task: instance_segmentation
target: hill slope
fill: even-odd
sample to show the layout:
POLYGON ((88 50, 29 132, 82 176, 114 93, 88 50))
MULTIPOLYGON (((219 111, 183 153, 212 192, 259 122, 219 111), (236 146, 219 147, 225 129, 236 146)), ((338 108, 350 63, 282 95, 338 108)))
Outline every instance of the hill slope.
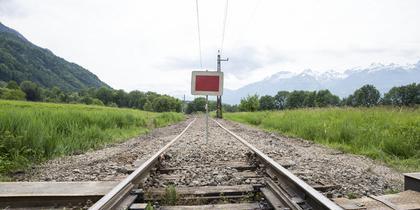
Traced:
POLYGON ((341 73, 333 71, 329 71, 322 73, 318 73, 311 70, 306 70, 300 73, 295 73, 286 71, 282 71, 275 74, 268 78, 258 82, 250 84, 236 90, 224 90, 223 103, 235 104, 239 103, 241 98, 250 94, 267 95, 274 95, 281 90, 291 91, 296 90, 312 90, 328 89, 333 93, 341 97, 346 97, 354 92, 358 88, 366 84, 372 84, 383 94, 393 87, 396 86, 406 85, 415 82, 420 83, 420 61, 416 64, 405 66, 401 66, 393 64, 388 65, 376 64, 364 69, 351 69, 341 73))
POLYGON ((64 90, 79 90, 85 88, 94 87, 109 86, 103 82, 95 75, 77 64, 68 62, 62 58, 55 56, 51 51, 39 47, 33 44, 16 31, 0 23, 0 80, 5 81, 14 80, 20 83, 21 81, 28 80, 32 81, 44 87, 50 88, 56 86, 64 90))

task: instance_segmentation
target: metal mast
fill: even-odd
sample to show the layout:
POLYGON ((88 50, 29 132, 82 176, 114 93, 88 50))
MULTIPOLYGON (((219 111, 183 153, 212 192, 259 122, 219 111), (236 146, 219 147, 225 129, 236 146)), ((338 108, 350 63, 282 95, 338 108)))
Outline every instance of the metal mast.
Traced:
MULTIPOLYGON (((222 105, 221 96, 217 96, 216 113, 216 117, 221 119, 222 117, 222 105)), ((221 59, 220 50, 218 50, 217 59, 217 71, 220 72, 221 72, 221 61, 227 61, 230 59, 226 58, 227 59, 221 59)))

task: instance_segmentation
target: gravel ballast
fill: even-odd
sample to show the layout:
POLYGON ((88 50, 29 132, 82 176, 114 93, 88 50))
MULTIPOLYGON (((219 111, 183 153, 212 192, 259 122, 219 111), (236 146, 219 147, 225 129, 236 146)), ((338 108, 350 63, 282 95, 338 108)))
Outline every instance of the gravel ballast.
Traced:
POLYGON ((166 153, 165 158, 161 163, 161 168, 176 168, 179 170, 175 170, 169 174, 153 174, 147 184, 151 187, 165 187, 172 184, 176 186, 184 187, 189 186, 225 186, 263 183, 263 178, 250 178, 249 174, 255 173, 251 171, 242 172, 233 167, 234 163, 241 163, 253 165, 249 150, 243 145, 226 132, 223 131, 217 124, 210 120, 209 123, 209 140, 206 145, 205 132, 205 118, 199 118, 191 127, 166 153), (250 164, 248 160, 251 160, 250 164))

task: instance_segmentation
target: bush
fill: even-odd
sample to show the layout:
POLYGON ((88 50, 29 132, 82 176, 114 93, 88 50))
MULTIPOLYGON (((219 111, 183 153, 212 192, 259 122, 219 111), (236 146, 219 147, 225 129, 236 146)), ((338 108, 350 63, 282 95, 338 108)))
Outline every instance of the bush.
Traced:
POLYGON ((10 89, 14 89, 15 90, 20 89, 19 85, 14 81, 12 80, 8 82, 6 88, 10 89))
POLYGON ((93 100, 92 98, 92 103, 90 104, 100 106, 104 106, 104 104, 101 100, 94 98, 93 100))
POLYGON ((166 96, 162 96, 156 97, 153 101, 152 106, 154 111, 159 112, 179 112, 181 109, 181 104, 179 100, 165 95, 166 96))
POLYGON ((30 101, 40 101, 41 99, 41 88, 36 84, 30 81, 24 81, 20 84, 20 88, 26 95, 26 99, 30 101))
POLYGON ((19 89, 14 89, 0 88, 0 99, 13 100, 25 100, 26 98, 26 96, 24 92, 19 89))

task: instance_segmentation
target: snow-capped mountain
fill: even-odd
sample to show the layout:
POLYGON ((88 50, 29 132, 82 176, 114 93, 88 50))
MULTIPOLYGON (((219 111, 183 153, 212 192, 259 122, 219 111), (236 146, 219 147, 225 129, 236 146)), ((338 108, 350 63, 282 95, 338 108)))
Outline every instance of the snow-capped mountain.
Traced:
POLYGON ((415 64, 403 66, 395 64, 384 65, 382 64, 373 64, 366 68, 355 68, 347 70, 344 72, 339 72, 332 70, 326 71, 322 73, 307 69, 299 73, 285 71, 281 71, 261 81, 247 85, 236 90, 224 90, 223 103, 238 104, 242 98, 250 94, 267 95, 274 95, 281 90, 291 91, 296 90, 313 90, 328 89, 333 93, 341 97, 345 97, 352 93, 358 88, 366 84, 372 84, 383 94, 393 87, 396 86, 406 85, 415 82, 420 84, 420 61, 415 64))

